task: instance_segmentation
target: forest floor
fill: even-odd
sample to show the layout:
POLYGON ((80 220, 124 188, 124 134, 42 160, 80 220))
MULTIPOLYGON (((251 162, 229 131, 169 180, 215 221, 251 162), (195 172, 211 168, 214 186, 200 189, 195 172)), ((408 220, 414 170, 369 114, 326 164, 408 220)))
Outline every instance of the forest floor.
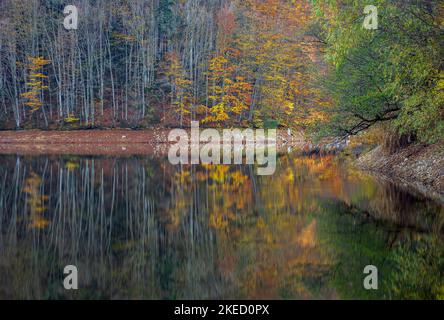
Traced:
POLYGON ((444 203, 444 144, 439 144, 429 145, 415 144, 402 149, 392 154, 386 154, 380 146, 361 156, 356 162, 357 167, 372 172, 372 173, 412 188, 425 195, 436 199, 444 203))
MULTIPOLYGON (((169 146, 168 137, 171 129, 163 128, 155 128, 151 129, 140 130, 122 129, 94 130, 56 131, 29 130, 19 131, 0 131, 0 154, 27 154, 31 155, 50 154, 106 155, 167 155, 169 146)), ((302 147, 304 143, 303 135, 296 132, 291 135, 285 130, 278 130, 277 135, 277 146, 278 150, 282 150, 297 147, 302 147)))

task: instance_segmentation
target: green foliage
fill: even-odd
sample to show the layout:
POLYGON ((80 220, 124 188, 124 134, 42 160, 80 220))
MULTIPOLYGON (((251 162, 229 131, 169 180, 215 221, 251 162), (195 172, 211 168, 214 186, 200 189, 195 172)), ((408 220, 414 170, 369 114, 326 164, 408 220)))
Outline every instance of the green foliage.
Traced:
POLYGON ((378 30, 367 30, 362 27, 364 16, 363 9, 370 1, 346 1, 345 5, 336 1, 321 0, 314 3, 322 28, 318 35, 326 44, 326 58, 332 69, 327 79, 322 80, 322 86, 334 99, 335 108, 330 120, 329 134, 353 134, 367 129, 376 123, 387 121, 402 134, 415 133, 420 140, 431 143, 442 140, 444 136, 443 82, 441 69, 443 40, 441 35, 442 13, 440 17, 439 1, 431 1, 427 3, 416 1, 384 0, 372 1, 372 5, 378 6, 379 22, 378 30))
POLYGON ((277 129, 279 125, 279 122, 276 120, 270 119, 268 119, 264 121, 264 129, 277 129))

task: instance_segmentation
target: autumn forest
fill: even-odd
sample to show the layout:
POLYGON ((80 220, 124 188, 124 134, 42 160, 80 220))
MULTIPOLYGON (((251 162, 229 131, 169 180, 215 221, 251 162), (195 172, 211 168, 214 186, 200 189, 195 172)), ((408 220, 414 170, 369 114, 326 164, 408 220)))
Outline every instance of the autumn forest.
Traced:
POLYGON ((435 0, 0 0, 0 299, 228 299, 444 299, 444 2, 435 0), (169 136, 175 132, 187 143, 177 144, 169 136), (67 265, 73 273, 64 277, 67 265), (272 168, 266 175, 259 172, 265 168, 272 168))
POLYGON ((402 133, 414 134, 425 141, 438 141, 443 137, 442 80, 442 38, 443 8, 438 1, 423 1, 379 0, 371 3, 378 7, 378 30, 363 29, 364 8, 370 1, 284 0, 158 0, 72 1, 78 9, 78 30, 66 30, 63 25, 65 2, 56 0, 1 1, 0 32, 0 127, 10 129, 36 128, 63 129, 112 127, 141 128, 156 126, 189 126, 189 120, 198 120, 209 126, 295 127, 322 135, 344 135, 355 134, 382 122, 390 122, 390 126, 402 133))

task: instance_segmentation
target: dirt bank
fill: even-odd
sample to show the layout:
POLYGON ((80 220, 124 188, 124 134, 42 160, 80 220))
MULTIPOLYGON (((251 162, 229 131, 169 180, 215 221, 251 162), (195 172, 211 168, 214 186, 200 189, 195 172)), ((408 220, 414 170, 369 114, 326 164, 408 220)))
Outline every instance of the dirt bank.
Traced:
MULTIPOLYGON (((160 128, 155 129, 137 130, 116 129, 104 130, 52 131, 31 130, 17 131, 0 131, 0 154, 27 154, 31 155, 48 154, 67 154, 90 155, 163 155, 167 154, 168 148, 168 135, 172 129, 160 128)), ((304 142, 302 135, 298 133, 292 133, 290 136, 286 130, 278 130, 277 137, 277 144, 278 150, 282 151, 289 147, 301 147, 304 142)))
POLYGON ((444 203, 444 145, 438 144, 427 146, 418 144, 412 145, 392 154, 386 154, 380 146, 363 155, 356 161, 356 165, 360 168, 371 172, 393 181, 413 188, 424 195, 434 198, 444 203))

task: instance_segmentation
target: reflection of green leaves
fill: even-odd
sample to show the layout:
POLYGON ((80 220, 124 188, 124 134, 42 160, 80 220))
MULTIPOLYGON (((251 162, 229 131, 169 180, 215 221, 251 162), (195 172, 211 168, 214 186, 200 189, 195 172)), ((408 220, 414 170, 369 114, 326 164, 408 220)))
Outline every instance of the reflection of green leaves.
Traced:
POLYGON ((341 298, 350 299, 444 299, 444 246, 438 239, 431 236, 424 237, 423 240, 400 244, 393 249, 390 244, 394 241, 395 234, 390 232, 386 226, 374 223, 366 217, 356 212, 352 214, 343 214, 351 210, 344 205, 325 204, 329 214, 320 216, 319 220, 319 233, 323 243, 328 244, 335 258, 336 266, 331 279, 331 284, 338 292, 341 298), (371 264, 378 267, 380 288, 376 291, 368 291, 363 288, 363 270, 365 266, 371 264))
POLYGON ((350 208, 343 204, 338 204, 326 203, 325 207, 328 214, 323 214, 319 219, 319 233, 323 243, 329 247, 332 253, 335 258, 336 266, 332 271, 331 284, 336 290, 342 299, 383 299, 389 297, 387 284, 384 280, 391 271, 387 258, 389 251, 387 247, 387 241, 388 235, 381 227, 366 220, 366 218, 357 214, 351 214, 350 208), (375 265, 378 267, 380 288, 376 291, 364 289, 363 284, 364 277, 363 270, 366 265, 375 265))
POLYGON ((302 157, 287 155, 281 157, 274 177, 256 177, 251 166, 219 166, 177 167, 149 157, 131 157, 125 158, 66 156, 58 158, 30 157, 17 162, 14 156, 3 156, 4 166, 0 167, 0 202, 5 226, 17 224, 18 230, 25 230, 28 211, 23 209, 34 205, 34 214, 46 206, 45 215, 51 222, 50 227, 38 230, 42 238, 38 246, 32 245, 35 232, 20 233, 24 241, 15 241, 17 227, 5 230, 6 249, 0 251, 0 260, 8 262, 0 279, 0 287, 11 289, 11 295, 20 298, 153 298, 157 299, 266 298, 302 299, 319 298, 377 299, 384 298, 444 298, 442 244, 427 239, 407 245, 392 245, 415 233, 410 228, 404 233, 399 232, 397 214, 418 214, 410 225, 420 224, 422 230, 441 230, 442 224, 436 224, 436 206, 407 198, 394 189, 385 189, 365 175, 349 170, 344 173, 333 157, 302 157), (58 264, 65 261, 54 248, 65 248, 91 276, 84 290, 78 293, 67 293, 60 285, 59 273, 51 272, 64 268, 58 264), (368 291, 363 288, 363 268, 370 264, 377 265, 380 276, 380 291, 368 291), (375 214, 374 203, 379 201, 385 214, 377 223, 368 213, 352 207, 350 203, 375 214), (213 213, 228 223, 227 228, 216 229, 210 225, 213 213), (22 201, 17 203, 11 195, 14 190, 22 190, 22 201), (15 166, 14 172, 22 172, 16 179, 8 172, 15 166), (27 181, 30 170, 40 176, 27 181), (35 287, 37 280, 48 285, 35 287), (44 245, 54 239, 56 246, 44 245), (16 205, 16 217, 10 214, 16 205))
POLYGON ((427 237, 410 245, 401 245, 393 252, 392 260, 395 265, 395 270, 390 274, 391 288, 393 293, 393 297, 399 299, 444 299, 444 246, 438 242, 437 238, 427 237))
POLYGON ((145 168, 145 172, 146 178, 151 179, 155 176, 155 170, 152 166, 148 165, 145 168))

